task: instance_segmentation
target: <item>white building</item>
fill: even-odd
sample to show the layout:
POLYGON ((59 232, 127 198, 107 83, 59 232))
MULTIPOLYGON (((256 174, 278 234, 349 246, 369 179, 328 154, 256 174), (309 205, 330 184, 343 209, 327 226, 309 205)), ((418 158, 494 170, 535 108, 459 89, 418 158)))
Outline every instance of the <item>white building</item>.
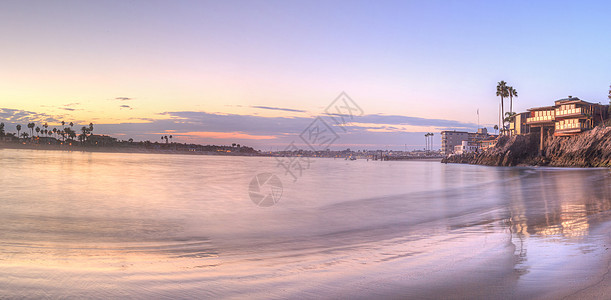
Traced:
POLYGON ((454 147, 454 154, 456 154, 460 155, 464 153, 468 153, 477 152, 479 147, 478 147, 476 143, 471 143, 468 141, 462 141, 461 145, 458 145, 454 147))

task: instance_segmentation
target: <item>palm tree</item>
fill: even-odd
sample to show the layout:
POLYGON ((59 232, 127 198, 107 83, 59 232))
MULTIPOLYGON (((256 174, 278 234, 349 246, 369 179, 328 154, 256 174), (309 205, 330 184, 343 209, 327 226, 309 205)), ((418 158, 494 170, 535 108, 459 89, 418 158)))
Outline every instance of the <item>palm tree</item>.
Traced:
POLYGON ((21 134, 25 140, 26 139, 27 139, 29 135, 27 132, 25 132, 21 134))
MULTIPOLYGON (((498 82, 497 87, 496 96, 500 96, 501 100, 501 116, 504 116, 504 98, 509 96, 509 93, 507 88, 507 84, 505 81, 502 81, 498 82)), ((504 129, 504 121, 503 124, 499 124, 499 128, 504 129)))
POLYGON ((4 136, 5 135, 4 131, 4 127, 5 127, 4 123, 0 123, 0 136, 4 136))
POLYGON ((434 141, 433 139, 434 133, 430 133, 431 138, 429 139, 431 139, 430 146, 432 152, 433 150, 434 141))
POLYGON ((84 143, 84 142, 87 138, 87 134, 90 132, 88 127, 83 126, 81 129, 82 133, 79 137, 80 139, 81 137, 81 142, 84 143))
POLYGON ((493 127, 495 131, 495 135, 498 129, 499 129, 498 125, 494 125, 494 127, 493 127))
POLYGON ((169 135, 170 140, 174 139, 173 138, 173 136, 171 135, 169 135))
POLYGON ((40 130, 41 131, 40 127, 37 126, 35 129, 36 133, 37 131, 37 136, 41 135, 40 134, 40 130))
POLYGON ((505 115, 504 122, 510 123, 511 122, 512 122, 516 114, 517 113, 511 112, 506 112, 505 115))
POLYGON ((68 127, 64 129, 65 134, 67 135, 69 139, 74 139, 76 136, 76 132, 71 129, 71 128, 68 127))
POLYGON ((507 88, 510 99, 510 112, 514 112, 512 106, 513 97, 516 97, 517 99, 518 95, 517 90, 515 89, 511 86, 510 86, 507 88))
MULTIPOLYGON (((513 121, 515 117, 516 113, 512 112, 506 112, 505 115, 504 122, 511 124, 513 121)), ((509 126, 510 128, 510 125, 509 126)))
POLYGON ((69 124, 71 128, 75 125, 73 124, 75 123, 71 122, 69 124))
POLYGON ((31 128, 31 134, 32 138, 34 136, 33 132, 34 132, 35 123, 28 123, 27 126, 30 130, 31 128))
POLYGON ((17 125, 16 126, 16 130, 18 131, 17 136, 19 139, 21 128, 22 130, 22 126, 19 124, 17 125))

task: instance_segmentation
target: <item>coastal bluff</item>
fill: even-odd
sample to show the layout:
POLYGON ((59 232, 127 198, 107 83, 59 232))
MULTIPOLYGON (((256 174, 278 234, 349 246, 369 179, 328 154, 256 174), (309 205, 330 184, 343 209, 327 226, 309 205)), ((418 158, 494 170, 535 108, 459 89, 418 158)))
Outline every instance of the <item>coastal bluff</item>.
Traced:
POLYGON ((453 155, 443 159, 441 163, 453 163, 474 164, 492 166, 539 166, 562 167, 611 167, 611 127, 597 127, 589 131, 571 137, 559 137, 549 134, 545 138, 543 153, 539 153, 539 133, 534 133, 509 137, 501 136, 496 146, 480 153, 467 153, 460 155, 453 155))

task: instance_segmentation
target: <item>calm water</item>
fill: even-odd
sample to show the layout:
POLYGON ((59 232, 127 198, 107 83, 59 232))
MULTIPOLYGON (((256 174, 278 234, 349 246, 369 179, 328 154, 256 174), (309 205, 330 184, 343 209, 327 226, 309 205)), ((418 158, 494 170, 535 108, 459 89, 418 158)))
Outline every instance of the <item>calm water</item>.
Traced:
POLYGON ((296 182, 279 168, 273 158, 63 152, 0 149, 0 294, 4 297, 98 298, 119 297, 142 298, 303 298, 440 297, 529 297, 567 295, 597 279, 606 263, 611 202, 611 172, 606 169, 495 168, 424 161, 383 162, 316 159, 296 182), (255 175, 267 172, 277 174, 283 185, 281 201, 270 207, 258 207, 249 198, 249 184, 255 175))

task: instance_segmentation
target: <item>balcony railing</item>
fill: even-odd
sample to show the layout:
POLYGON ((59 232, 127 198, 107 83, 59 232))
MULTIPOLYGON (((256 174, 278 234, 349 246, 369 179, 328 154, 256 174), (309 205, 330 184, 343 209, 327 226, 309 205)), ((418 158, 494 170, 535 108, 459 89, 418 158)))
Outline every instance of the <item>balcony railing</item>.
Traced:
POLYGON ((536 123, 547 122, 551 122, 554 120, 554 116, 553 115, 550 115, 546 116, 540 116, 527 118, 527 123, 536 123))
POLYGON ((572 109, 556 109, 555 111, 555 115, 558 116, 562 116, 579 114, 583 114, 583 109, 581 108, 576 108, 572 109))
POLYGON ((587 127, 582 123, 565 123, 567 124, 556 123, 555 125, 555 129, 558 130, 563 130, 582 129, 586 129, 587 127))

